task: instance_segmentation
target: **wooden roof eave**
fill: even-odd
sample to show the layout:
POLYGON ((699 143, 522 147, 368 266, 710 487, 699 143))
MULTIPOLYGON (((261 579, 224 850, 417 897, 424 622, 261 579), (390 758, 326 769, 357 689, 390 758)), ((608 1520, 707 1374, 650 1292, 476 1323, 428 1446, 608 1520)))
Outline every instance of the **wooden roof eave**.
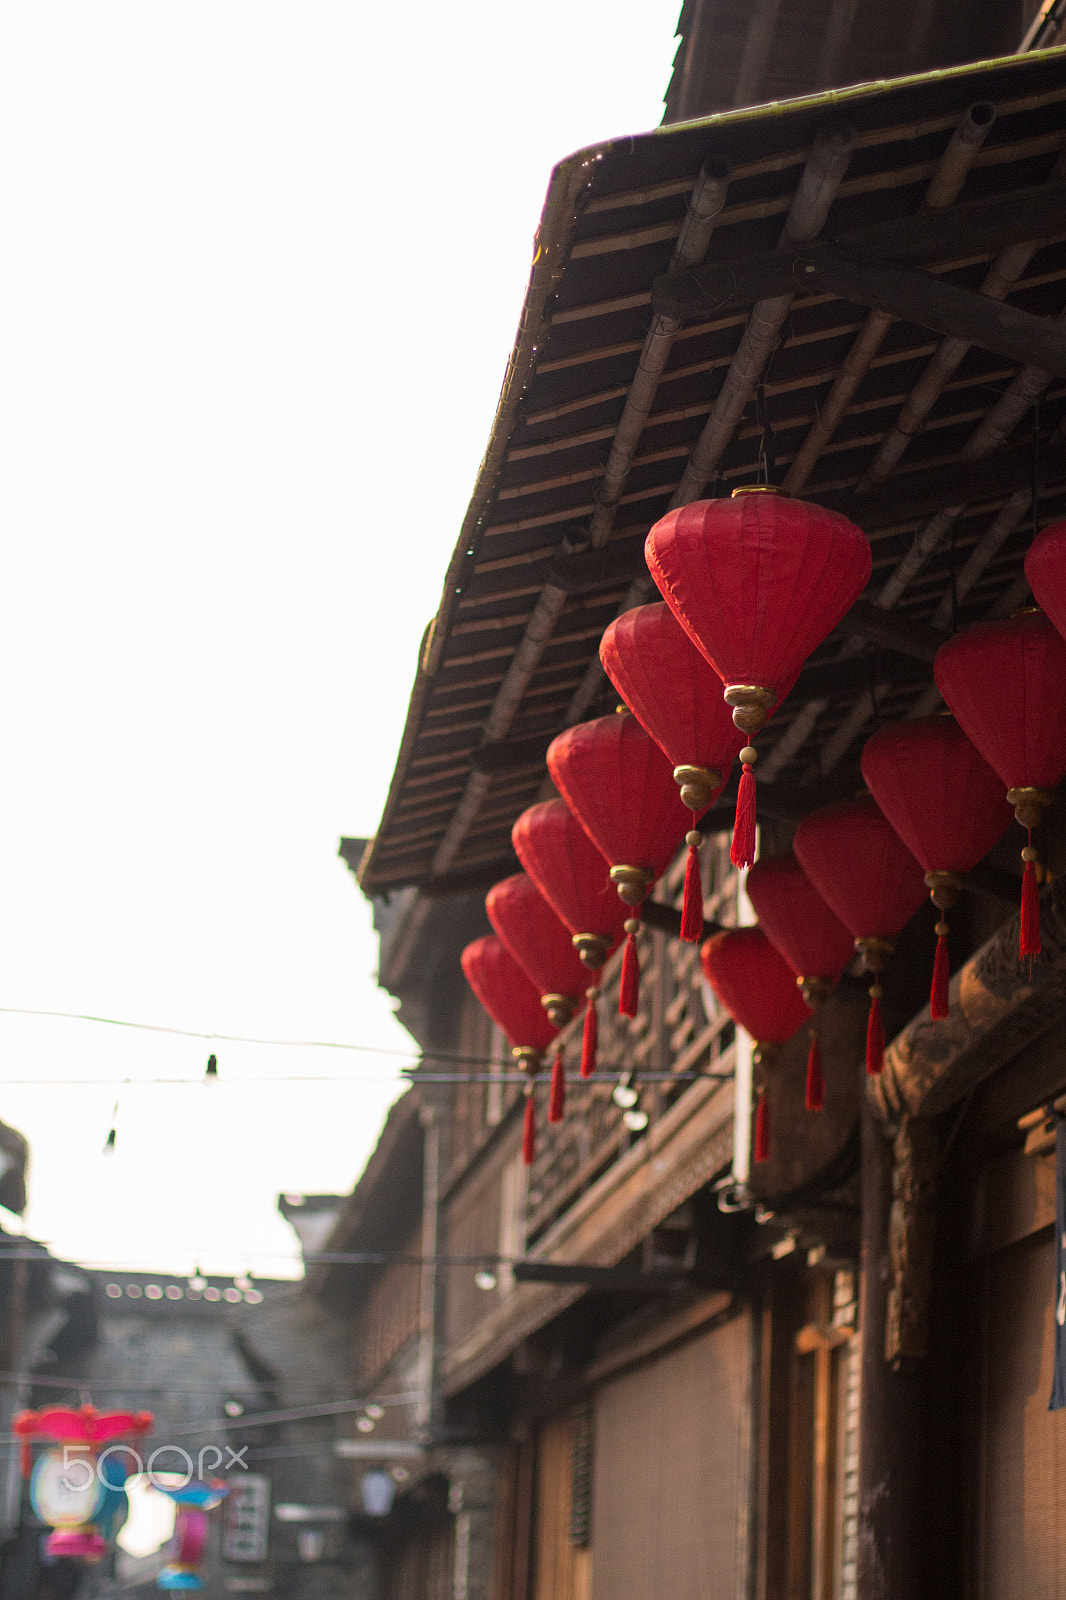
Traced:
MULTIPOLYGON (((580 200, 596 164, 630 141, 609 141, 572 155, 554 170, 537 236, 533 270, 490 438, 456 549, 447 573, 440 608, 425 637, 401 747, 381 824, 384 833, 403 790, 409 761, 421 729, 426 700, 445 651, 454 612, 463 593, 464 580, 478 560, 487 513, 506 462, 511 439, 534 368, 538 344, 558 315, 548 313, 549 300, 565 265, 582 212, 580 200)), ((899 91, 970 75, 979 93, 981 76, 1019 65, 1014 58, 953 68, 886 83, 865 84, 806 97, 780 105, 760 106, 720 113, 696 123, 683 123, 656 130, 648 137, 659 142, 765 119, 798 118, 854 105, 888 90, 899 91)), ((375 847, 372 841, 360 867, 360 882, 368 894, 375 890, 375 847)), ((587 516, 590 506, 532 519, 534 523, 565 523, 568 518, 587 516)), ((1042 105, 1050 96, 1038 94, 1014 98, 1018 107, 1042 105)), ((929 119, 920 119, 898 132, 900 137, 923 130, 929 119)), ((1062 53, 1043 50, 1026 59, 1035 62, 1062 53)), ((1049 98, 1066 99, 1066 91, 1056 87, 1049 98)), ((951 126, 953 117, 936 121, 937 128, 951 126)), ((463 809, 471 814, 475 808, 468 804, 463 809)))

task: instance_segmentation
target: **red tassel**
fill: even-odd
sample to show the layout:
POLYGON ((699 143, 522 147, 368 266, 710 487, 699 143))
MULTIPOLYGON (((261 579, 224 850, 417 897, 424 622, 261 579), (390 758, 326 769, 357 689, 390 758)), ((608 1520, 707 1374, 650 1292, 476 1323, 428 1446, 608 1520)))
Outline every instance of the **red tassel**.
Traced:
POLYGON ((1032 958, 1041 953, 1040 917, 1038 889, 1033 859, 1028 859, 1025 863, 1022 885, 1019 959, 1029 957, 1031 969, 1032 958))
POLYGON ((769 1110, 764 1090, 760 1091, 756 1108, 753 1158, 756 1163, 765 1162, 769 1157, 770 1152, 769 1135, 769 1110))
POLYGON ((879 985, 873 985, 870 991, 871 998, 866 1045, 866 1070, 869 1075, 879 1075, 883 1069, 885 1040, 880 1001, 881 991, 879 985))
POLYGON ((819 1037, 817 1033, 812 1033, 808 1060, 805 1093, 805 1110, 819 1112, 823 1110, 825 1087, 819 1037))
POLYGON ((697 836, 694 828, 688 837, 688 852, 685 872, 680 937, 683 942, 698 943, 703 935, 702 881, 697 836))
POLYGON ((619 998, 619 1015, 632 1018, 637 1015, 639 996, 639 959, 634 932, 628 931, 626 939, 621 972, 619 998))
POLYGON ((598 1039, 598 1016, 597 1009, 598 989, 591 989, 587 991, 588 999, 583 1028, 580 1072, 583 1078, 589 1077, 596 1072, 598 1039))
POLYGON ((32 1446, 29 1440, 24 1438, 20 1443, 19 1458, 21 1475, 25 1478, 30 1477, 33 1465, 32 1446))
POLYGON ((536 1149, 536 1123, 535 1102, 531 1092, 526 1100, 523 1130, 522 1147, 522 1157, 524 1165, 531 1166, 534 1160, 536 1149))
POLYGON ((742 773, 738 788, 734 828, 730 856, 733 865, 742 868, 752 865, 755 859, 756 826, 755 783, 752 765, 746 762, 742 766, 742 773))
POLYGON ((562 1049, 558 1048, 556 1053, 551 1076, 547 1119, 550 1124, 562 1122, 565 1108, 565 1075, 562 1049))
POLYGON ((944 1020, 949 1016, 949 981, 950 975, 946 932, 939 931, 942 924, 938 924, 938 935, 933 970, 930 999, 930 1013, 933 1021, 944 1020))

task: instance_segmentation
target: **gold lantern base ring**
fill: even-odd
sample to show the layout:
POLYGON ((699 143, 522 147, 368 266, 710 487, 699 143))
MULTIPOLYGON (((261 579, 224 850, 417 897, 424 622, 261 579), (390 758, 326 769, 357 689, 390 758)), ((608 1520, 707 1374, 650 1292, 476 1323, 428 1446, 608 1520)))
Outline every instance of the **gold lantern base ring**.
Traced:
POLYGON ((1049 791, 1031 786, 1025 786, 1008 789, 1006 798, 1014 808, 1016 819, 1020 825, 1028 830, 1039 825, 1042 819, 1044 811, 1051 801, 1052 796, 1049 791))
POLYGON ((866 969, 875 974, 882 972, 894 949, 893 941, 872 936, 855 939, 855 947, 862 954, 866 969))
POLYGON ((733 708, 733 720, 738 729, 750 735, 759 731, 764 725, 776 702, 776 695, 772 689, 756 685, 733 684, 724 686, 723 696, 727 704, 733 708))
POLYGON ((802 975, 796 977, 796 984, 800 988, 804 1001, 810 1010, 816 1012, 828 997, 831 991, 832 986, 828 979, 820 977, 810 977, 802 975))
POLYGON ((512 1047, 512 1055, 520 1070, 524 1072, 531 1078, 535 1077, 541 1067, 542 1051, 527 1047, 512 1047))
POLYGON ((722 776, 715 770, 691 765, 682 765, 675 767, 673 774, 675 782, 679 785, 682 803, 692 811, 700 811, 710 804, 715 794, 722 786, 722 776))
POLYGON ((569 996, 557 993, 549 993, 541 996, 541 1005, 546 1011, 549 1019, 554 1026, 560 1029, 566 1026, 573 1018, 576 1007, 576 1001, 569 996))
POLYGON ((956 903, 959 894, 965 886, 965 880, 960 874, 946 870, 931 870, 925 874, 924 880, 930 891, 930 898, 938 909, 946 911, 956 903))
POLYGON ((579 933, 572 936, 572 944, 583 964, 593 972, 601 969, 606 959, 610 944, 608 938, 602 935, 589 933, 579 933))
POLYGON ((643 902, 654 883, 654 874, 644 868, 628 865, 610 866, 610 879, 615 885, 620 898, 628 906, 638 906, 643 902))

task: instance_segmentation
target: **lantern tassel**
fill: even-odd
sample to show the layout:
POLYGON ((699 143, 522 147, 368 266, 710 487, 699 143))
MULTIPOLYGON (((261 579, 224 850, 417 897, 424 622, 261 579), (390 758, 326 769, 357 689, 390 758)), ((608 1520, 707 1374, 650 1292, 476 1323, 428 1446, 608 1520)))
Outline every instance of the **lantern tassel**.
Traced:
POLYGON ((565 1107, 565 1074, 562 1048, 558 1047, 556 1052, 551 1075, 547 1120, 551 1125, 563 1121, 565 1107))
POLYGON ((740 869, 753 865, 755 858, 756 828, 755 781, 751 762, 745 760, 742 765, 742 773, 738 787, 735 820, 730 856, 732 864, 740 869))
POLYGON ((33 1467, 32 1446, 29 1438, 23 1437, 20 1442, 19 1453, 20 1472, 23 1478, 30 1477, 33 1467))
POLYGON ((533 1095, 531 1089, 527 1097, 524 1118, 522 1144, 522 1159, 525 1166, 532 1166, 536 1151, 536 1115, 533 1095))
POLYGON ((634 918, 628 918, 625 924, 626 936, 621 972, 618 1010, 620 1015, 632 1018, 636 1017, 639 1000, 639 958, 635 935, 640 923, 634 918))
POLYGON ((688 848, 684 881, 680 937, 683 942, 697 943, 701 940, 703 932, 703 895, 699 853, 700 835, 694 826, 686 836, 688 848))
POLYGON ((885 1040, 880 1001, 882 990, 879 984, 873 984, 870 990, 871 1004, 869 1014, 866 1047, 866 1070, 869 1075, 879 1075, 883 1069, 885 1040))
POLYGON ((805 1091, 805 1107, 806 1111, 821 1112, 824 1105, 825 1086, 819 1037, 817 1032, 812 1032, 808 1058, 805 1091))
POLYGON ((1019 959, 1029 958, 1031 976, 1032 959, 1041 953, 1040 915, 1038 889, 1035 866, 1036 852, 1031 845, 1031 831, 1030 842, 1021 854, 1025 863, 1022 884, 1019 959))
POLYGON ((599 995, 599 989, 594 987, 587 991, 587 1005, 583 1028, 580 1073, 583 1078, 587 1078, 595 1074, 597 1063, 598 1031, 598 1021, 597 1002, 599 995))
POLYGON ((756 1108, 753 1157, 755 1163, 762 1163, 769 1159, 770 1149, 770 1133, 769 1110, 765 1092, 760 1090, 756 1108))
POLYGON ((937 942, 933 971, 930 998, 930 1014, 933 1021, 945 1020, 949 1014, 949 985, 950 973, 947 943, 947 924, 942 921, 936 924, 937 942))

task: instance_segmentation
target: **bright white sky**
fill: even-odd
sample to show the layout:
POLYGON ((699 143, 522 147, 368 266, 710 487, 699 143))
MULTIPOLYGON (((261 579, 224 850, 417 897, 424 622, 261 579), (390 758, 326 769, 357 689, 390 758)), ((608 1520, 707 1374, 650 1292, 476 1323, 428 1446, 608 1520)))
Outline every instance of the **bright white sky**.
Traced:
MULTIPOLYGON (((225 1033, 349 1040, 402 1051, 407 1041, 373 979, 376 951, 367 908, 336 853, 338 836, 373 832, 393 765, 421 633, 433 610, 489 429, 528 274, 531 242, 552 164, 575 147, 656 125, 671 65, 679 0, 411 0, 402 7, 348 0, 12 0, 0 9, 0 551, 0 1006, 85 1012, 225 1033)), ((30 1231, 75 1260, 173 1270, 293 1272, 294 1238, 274 1210, 277 1191, 346 1191, 361 1170, 396 1088, 397 1058, 219 1045, 220 1085, 136 1086, 145 1077, 201 1077, 209 1045, 80 1024, 0 1016, 0 1114, 32 1140, 30 1231), (247 1083, 242 1078, 349 1074, 352 1083, 247 1083), (116 1155, 100 1156, 118 1092, 116 1155), (120 1093, 97 1079, 133 1079, 120 1093)))

